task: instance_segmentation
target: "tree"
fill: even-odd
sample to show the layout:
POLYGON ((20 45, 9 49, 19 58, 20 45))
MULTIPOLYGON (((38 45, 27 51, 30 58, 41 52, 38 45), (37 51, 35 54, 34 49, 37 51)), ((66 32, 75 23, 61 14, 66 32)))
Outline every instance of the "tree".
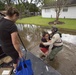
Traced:
POLYGON ((13 6, 14 2, 14 0, 1 0, 1 2, 5 4, 5 9, 7 9, 11 6, 13 6))
POLYGON ((32 12, 38 12, 38 8, 35 4, 31 3, 29 5, 29 11, 32 12))
MULTIPOLYGON (((18 9, 20 13, 20 17, 22 17, 22 15, 25 16, 25 12, 29 14, 29 12, 37 12, 38 11, 38 7, 36 6, 37 5, 31 2, 29 4, 28 0, 1 0, 1 2, 5 4, 6 9, 8 9, 8 7, 12 6, 17 8, 18 9)), ((29 15, 28 14, 28 16, 29 16, 29 15)))
MULTIPOLYGON (((35 0, 33 1, 37 4, 41 3, 43 6, 53 6, 55 9, 56 14, 56 18, 55 22, 58 22, 61 10, 61 9, 72 2, 72 0, 35 0)), ((34 0, 30 0, 32 1, 34 0)))
POLYGON ((56 19, 55 22, 57 23, 58 22, 61 10, 63 8, 69 4, 70 4, 72 0, 56 0, 52 3, 55 3, 52 5, 55 5, 56 19))
POLYGON ((3 4, 0 0, 0 10, 4 10, 5 9, 4 6, 5 6, 4 3, 3 4))
POLYGON ((37 1, 37 3, 41 2, 43 5, 44 6, 53 6, 55 9, 56 14, 56 18, 55 22, 58 22, 61 10, 61 9, 72 2, 72 0, 40 0, 35 0, 35 3, 37 1))

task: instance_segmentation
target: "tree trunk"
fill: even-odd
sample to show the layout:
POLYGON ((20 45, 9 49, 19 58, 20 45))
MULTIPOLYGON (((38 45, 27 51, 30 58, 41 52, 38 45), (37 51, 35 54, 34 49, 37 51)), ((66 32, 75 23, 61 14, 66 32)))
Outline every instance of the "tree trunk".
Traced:
POLYGON ((7 2, 8 9, 11 5, 11 0, 6 0, 7 2))
POLYGON ((54 21, 58 22, 59 18, 59 13, 60 12, 56 13, 56 20, 54 21))
POLYGON ((55 21, 57 25, 59 19, 61 8, 60 6, 56 11, 56 20, 55 21))

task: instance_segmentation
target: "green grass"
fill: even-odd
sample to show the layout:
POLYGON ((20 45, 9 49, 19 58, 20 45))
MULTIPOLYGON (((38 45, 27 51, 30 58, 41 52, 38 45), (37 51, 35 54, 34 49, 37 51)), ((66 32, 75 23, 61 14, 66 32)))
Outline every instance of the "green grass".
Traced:
MULTIPOLYGON (((47 24, 50 22, 56 20, 53 18, 43 18, 40 16, 36 16, 34 17, 30 17, 21 19, 16 22, 18 23, 29 24, 33 24, 43 26, 47 26, 48 27, 52 25, 47 24)), ((65 22, 65 24, 59 25, 57 25, 58 28, 62 28, 69 29, 76 30, 76 19, 59 19, 59 21, 65 22)))

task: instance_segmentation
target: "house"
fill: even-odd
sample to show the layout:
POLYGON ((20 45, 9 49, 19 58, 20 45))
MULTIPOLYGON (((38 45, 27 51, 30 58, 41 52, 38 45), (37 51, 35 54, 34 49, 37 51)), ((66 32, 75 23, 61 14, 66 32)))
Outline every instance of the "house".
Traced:
MULTIPOLYGON (((72 2, 68 5, 62 8, 60 14, 59 18, 72 18, 76 19, 76 0, 72 0, 72 2)), ((47 18, 56 18, 55 6, 43 6, 42 9, 42 17, 47 18)))

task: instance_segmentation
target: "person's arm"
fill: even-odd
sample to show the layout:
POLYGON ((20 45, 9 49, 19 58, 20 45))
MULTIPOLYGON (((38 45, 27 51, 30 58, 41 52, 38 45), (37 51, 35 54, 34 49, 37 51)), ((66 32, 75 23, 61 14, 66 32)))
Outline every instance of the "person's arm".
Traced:
POLYGON ((23 56, 23 55, 20 49, 20 45, 19 41, 18 34, 17 32, 15 32, 11 33, 11 35, 12 43, 15 49, 18 53, 20 58, 24 57, 23 56))
POLYGON ((54 43, 56 43, 54 42, 58 39, 58 35, 55 34, 50 41, 46 42, 43 42, 43 45, 47 46, 48 45, 52 45, 54 43))
POLYGON ((42 42, 42 44, 46 46, 51 44, 51 40, 47 42, 42 42))

